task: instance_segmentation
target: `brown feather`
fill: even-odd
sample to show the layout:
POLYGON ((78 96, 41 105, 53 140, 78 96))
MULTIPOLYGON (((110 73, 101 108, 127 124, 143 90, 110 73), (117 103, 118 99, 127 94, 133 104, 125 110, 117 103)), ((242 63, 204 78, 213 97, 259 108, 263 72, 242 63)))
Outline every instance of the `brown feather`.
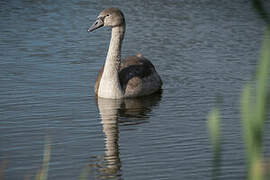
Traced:
MULTIPOLYGON (((128 97, 141 96, 151 94, 161 89, 162 82, 153 65, 150 61, 145 58, 140 54, 136 56, 130 56, 122 60, 121 61, 119 73, 119 81, 125 96, 128 97), (145 89, 150 89, 146 92, 145 89)), ((95 93, 97 96, 98 92, 99 84, 103 73, 104 67, 104 65, 99 71, 96 79, 95 86, 95 93)))

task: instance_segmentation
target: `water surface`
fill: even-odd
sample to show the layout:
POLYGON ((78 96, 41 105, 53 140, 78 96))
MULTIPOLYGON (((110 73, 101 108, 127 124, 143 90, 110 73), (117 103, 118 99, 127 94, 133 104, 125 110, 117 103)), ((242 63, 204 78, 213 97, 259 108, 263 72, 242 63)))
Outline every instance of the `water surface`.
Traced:
MULTIPOLYGON (((244 179, 244 156, 238 107, 241 88, 254 74, 261 41, 263 36, 264 24, 257 16, 248 1, 242 0, 236 2, 199 0, 163 1, 137 1, 91 1, 77 0, 65 1, 21 0, 1 0, 0 5, 0 158, 0 163, 6 161, 6 167, 3 173, 4 179, 21 179, 29 176, 32 180, 42 163, 45 136, 51 137, 51 160, 49 166, 49 179, 77 179, 86 168, 91 179, 211 179, 213 165, 206 124, 206 117, 211 108, 217 105, 221 109, 222 123, 222 159, 220 179, 244 179), (139 52, 152 61, 164 82, 162 94, 134 100, 113 100, 95 99, 93 89, 96 76, 105 59, 110 36, 109 29, 103 28, 90 34, 86 31, 100 11, 111 6, 120 7, 126 15, 127 29, 123 49, 123 56, 133 55, 139 52)), ((269 145, 269 135, 265 142, 269 145)))

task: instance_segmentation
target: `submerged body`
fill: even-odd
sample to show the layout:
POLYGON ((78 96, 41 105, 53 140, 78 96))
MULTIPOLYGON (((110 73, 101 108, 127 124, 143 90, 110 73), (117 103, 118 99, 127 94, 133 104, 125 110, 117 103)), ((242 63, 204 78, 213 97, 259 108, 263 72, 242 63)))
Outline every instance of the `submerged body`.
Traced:
MULTIPOLYGON (((125 97, 137 97, 142 96, 149 95, 161 89, 162 82, 154 67, 151 62, 143 57, 138 56, 132 56, 128 57, 125 59, 121 60, 120 67, 118 74, 121 88, 122 88, 124 98, 125 97)), ((99 86, 102 75, 104 70, 104 66, 99 70, 98 75, 95 84, 95 93, 98 97, 99 86)))
POLYGON ((107 98, 116 99, 142 96, 149 95, 158 91, 161 89, 162 83, 160 76, 157 73, 152 63, 140 54, 136 56, 131 56, 121 60, 121 47, 124 36, 125 30, 125 21, 123 13, 119 9, 115 8, 108 8, 101 12, 97 20, 88 30, 91 31, 103 26, 108 26, 112 28, 112 31, 110 44, 106 59, 105 64, 100 70, 97 77, 95 84, 95 94, 100 97, 107 98))

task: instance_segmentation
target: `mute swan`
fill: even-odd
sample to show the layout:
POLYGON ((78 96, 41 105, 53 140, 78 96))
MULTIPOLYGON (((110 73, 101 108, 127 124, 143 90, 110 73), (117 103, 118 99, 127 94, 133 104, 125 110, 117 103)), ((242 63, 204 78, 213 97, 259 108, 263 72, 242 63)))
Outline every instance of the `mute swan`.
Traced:
POLYGON ((160 77, 157 73, 152 63, 141 55, 140 53, 135 56, 130 56, 126 58, 121 60, 121 50, 122 42, 124 38, 125 30, 125 19, 123 13, 117 8, 107 8, 100 13, 96 20, 93 24, 87 31, 91 32, 101 27, 106 26, 111 27, 111 38, 109 47, 106 58, 105 65, 99 70, 97 78, 95 84, 95 93, 98 97, 114 99, 117 99, 142 96, 149 95, 156 92, 160 90, 162 85, 162 81, 160 77))

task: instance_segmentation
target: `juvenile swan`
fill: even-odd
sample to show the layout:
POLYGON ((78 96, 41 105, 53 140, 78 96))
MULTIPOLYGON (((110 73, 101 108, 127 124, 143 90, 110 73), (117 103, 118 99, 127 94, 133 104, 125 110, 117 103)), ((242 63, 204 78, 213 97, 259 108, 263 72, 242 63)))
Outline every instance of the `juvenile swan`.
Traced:
POLYGON ((102 11, 97 18, 97 19, 93 24, 88 30, 90 32, 103 26, 107 26, 112 28, 111 33, 111 38, 109 48, 104 66, 99 70, 97 78, 95 84, 95 94, 100 97, 105 98, 118 99, 122 98, 137 97, 142 96, 149 95, 158 91, 161 89, 162 83, 160 76, 157 73, 152 63, 140 54, 134 56, 130 56, 126 58, 121 60, 121 47, 125 32, 125 19, 123 13, 117 8, 109 8, 102 11))

